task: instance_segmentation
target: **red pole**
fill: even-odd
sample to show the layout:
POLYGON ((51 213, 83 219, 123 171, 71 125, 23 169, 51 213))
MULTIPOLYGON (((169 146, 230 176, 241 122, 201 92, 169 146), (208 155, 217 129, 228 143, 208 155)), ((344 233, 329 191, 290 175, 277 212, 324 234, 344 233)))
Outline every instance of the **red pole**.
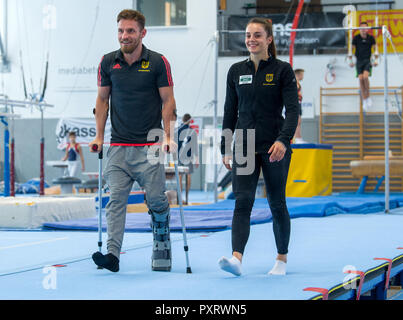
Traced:
POLYGON ((13 137, 11 140, 11 147, 10 172, 10 196, 14 197, 15 195, 15 152, 14 154, 15 146, 15 141, 13 137))
MULTIPOLYGON (((298 27, 298 25, 300 14, 302 10, 304 2, 304 0, 300 0, 295 14, 292 26, 292 29, 297 29, 298 27)), ((291 66, 293 66, 294 46, 296 36, 296 32, 291 32, 290 41, 290 54, 289 52, 290 58, 290 62, 291 66)))

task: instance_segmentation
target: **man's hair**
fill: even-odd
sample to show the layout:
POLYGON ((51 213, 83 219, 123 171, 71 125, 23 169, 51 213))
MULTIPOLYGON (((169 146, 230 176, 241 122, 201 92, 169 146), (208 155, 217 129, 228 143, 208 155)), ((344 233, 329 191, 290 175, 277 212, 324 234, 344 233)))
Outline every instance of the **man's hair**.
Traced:
POLYGON ((133 20, 137 22, 140 26, 143 30, 144 29, 146 20, 144 16, 141 12, 134 10, 130 9, 126 9, 122 11, 121 11, 117 17, 117 21, 119 24, 120 20, 133 20))
POLYGON ((365 21, 361 21, 360 24, 360 26, 363 25, 369 26, 367 22, 365 21))
POLYGON ((296 74, 300 74, 306 71, 303 69, 295 69, 294 72, 296 74))
POLYGON ((184 123, 189 121, 191 119, 191 115, 187 113, 183 116, 182 120, 184 123))
POLYGON ((73 137, 72 136, 76 137, 76 132, 72 131, 70 132, 69 133, 69 137, 73 137))

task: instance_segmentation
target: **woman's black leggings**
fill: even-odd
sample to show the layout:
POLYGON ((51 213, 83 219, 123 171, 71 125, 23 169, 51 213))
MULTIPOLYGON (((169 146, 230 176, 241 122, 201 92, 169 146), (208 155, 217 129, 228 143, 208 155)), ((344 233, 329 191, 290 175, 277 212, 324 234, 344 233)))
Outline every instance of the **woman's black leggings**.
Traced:
POLYGON ((233 252, 243 253, 250 234, 250 217, 255 198, 256 189, 261 169, 263 174, 267 193, 268 202, 272 213, 273 221, 273 228, 278 254, 287 254, 290 235, 290 217, 287 209, 285 193, 288 173, 291 157, 291 152, 289 148, 281 161, 271 163, 269 160, 270 154, 255 154, 255 167, 253 173, 249 175, 241 175, 237 174, 237 168, 244 167, 237 164, 234 156, 233 172, 232 177, 234 195, 236 200, 232 226, 232 244, 233 252))

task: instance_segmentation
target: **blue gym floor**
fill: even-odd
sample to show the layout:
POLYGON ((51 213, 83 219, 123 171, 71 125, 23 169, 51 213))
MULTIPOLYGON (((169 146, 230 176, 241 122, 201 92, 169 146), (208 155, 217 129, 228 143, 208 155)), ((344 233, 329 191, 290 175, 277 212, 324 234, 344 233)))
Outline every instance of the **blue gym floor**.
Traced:
MULTIPOLYGON (((173 233, 173 270, 169 273, 152 272, 150 266, 152 239, 150 233, 126 233, 119 273, 114 274, 104 270, 97 270, 90 257, 97 248, 97 233, 76 231, 4 231, 0 233, 0 299, 200 299, 204 300, 213 299, 309 299, 317 294, 301 291, 306 287, 319 287, 330 288, 343 282, 346 276, 342 270, 348 266, 364 271, 381 264, 373 257, 394 258, 403 252, 395 248, 403 246, 403 211, 400 207, 387 215, 383 213, 367 214, 346 214, 315 218, 293 218, 287 277, 267 276, 267 272, 273 265, 276 251, 271 223, 252 226, 243 266, 244 276, 235 277, 221 271, 216 264, 221 255, 231 255, 231 230, 212 233, 189 233, 190 258, 193 274, 187 274, 181 233, 173 233), (56 269, 56 289, 44 289, 43 282, 47 274, 43 273, 44 265, 67 265, 56 269)), ((402 293, 398 293, 392 299, 403 299, 402 293)))

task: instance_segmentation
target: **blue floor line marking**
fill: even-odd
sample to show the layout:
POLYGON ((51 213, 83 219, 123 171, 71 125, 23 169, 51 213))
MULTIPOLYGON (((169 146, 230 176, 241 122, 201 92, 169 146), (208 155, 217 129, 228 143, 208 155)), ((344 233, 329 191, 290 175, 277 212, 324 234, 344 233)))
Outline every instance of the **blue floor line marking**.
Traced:
MULTIPOLYGON (((52 266, 56 264, 69 265, 74 263, 81 262, 87 260, 92 260, 91 255, 84 255, 86 256, 68 258, 62 261, 58 260, 57 262, 55 261, 42 263, 37 265, 19 270, 12 270, 0 273, 0 277, 2 277, 33 271, 42 269, 46 266, 52 266)), ((122 252, 128 252, 146 248, 153 246, 153 242, 149 242, 141 245, 125 248, 124 247, 122 252)), ((171 243, 175 243, 179 241, 183 241, 182 237, 181 239, 171 239, 171 243)), ((188 240, 190 240, 200 236, 188 236, 188 240)), ((94 251, 95 253, 95 248, 94 251)))

